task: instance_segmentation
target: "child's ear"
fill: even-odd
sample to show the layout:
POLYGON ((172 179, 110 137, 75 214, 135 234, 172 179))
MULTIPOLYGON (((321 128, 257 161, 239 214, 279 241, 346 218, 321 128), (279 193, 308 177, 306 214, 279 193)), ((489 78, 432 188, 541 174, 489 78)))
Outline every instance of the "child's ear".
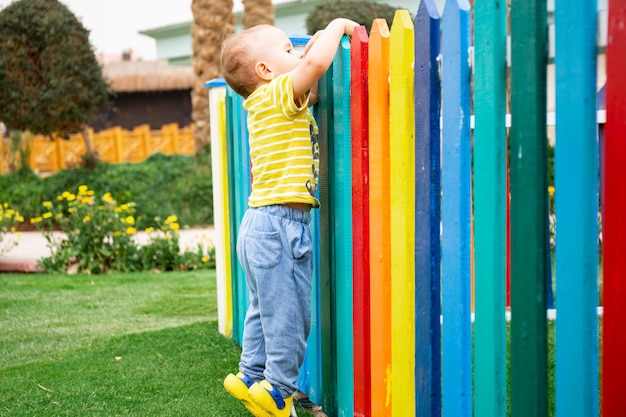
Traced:
POLYGON ((274 74, 272 70, 266 62, 260 61, 255 65, 255 71, 258 76, 262 79, 268 81, 272 80, 274 78, 274 74))

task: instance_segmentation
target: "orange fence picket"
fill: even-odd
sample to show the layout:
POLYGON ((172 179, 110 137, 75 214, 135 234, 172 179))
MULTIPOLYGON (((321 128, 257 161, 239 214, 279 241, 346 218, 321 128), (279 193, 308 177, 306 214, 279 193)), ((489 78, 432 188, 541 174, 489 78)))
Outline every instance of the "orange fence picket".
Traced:
MULTIPOLYGON (((195 151, 195 144, 193 136, 194 124, 180 129, 177 123, 163 125, 160 130, 151 130, 149 125, 142 125, 130 130, 115 127, 95 133, 89 129, 93 146, 102 161, 113 163, 136 163, 144 160, 154 153, 193 155, 195 151)), ((86 149, 82 133, 72 135, 67 139, 56 137, 52 140, 46 136, 38 135, 26 140, 25 146, 29 148, 29 165, 35 172, 48 174, 57 172, 62 169, 79 165, 86 149)), ((0 174, 8 173, 15 155, 11 155, 11 148, 10 139, 0 136, 0 174)))

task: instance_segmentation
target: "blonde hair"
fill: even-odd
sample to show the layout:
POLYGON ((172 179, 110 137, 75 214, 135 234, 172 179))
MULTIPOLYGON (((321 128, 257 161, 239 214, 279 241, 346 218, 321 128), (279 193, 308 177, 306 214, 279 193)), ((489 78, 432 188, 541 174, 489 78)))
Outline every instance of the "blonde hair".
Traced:
POLYGON ((227 84, 238 94, 246 98, 256 89, 260 81, 259 77, 256 75, 255 68, 257 56, 256 45, 260 40, 256 33, 261 30, 272 26, 266 25, 259 25, 248 29, 238 34, 233 35, 226 38, 222 46, 221 61, 221 73, 227 84))

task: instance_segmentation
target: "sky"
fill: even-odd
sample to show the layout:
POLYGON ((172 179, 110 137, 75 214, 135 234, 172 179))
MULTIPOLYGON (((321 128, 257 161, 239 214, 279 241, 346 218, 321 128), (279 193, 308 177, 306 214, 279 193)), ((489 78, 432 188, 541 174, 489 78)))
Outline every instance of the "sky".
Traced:
MULTIPOLYGON (((182 22, 191 22, 193 18, 191 10, 191 0, 59 0, 66 5, 90 32, 90 41, 98 55, 119 55, 126 50, 132 49, 134 56, 146 60, 156 59, 156 43, 154 39, 138 33, 139 31, 182 22)), ((0 9, 10 4, 11 0, 0 0, 0 9)))

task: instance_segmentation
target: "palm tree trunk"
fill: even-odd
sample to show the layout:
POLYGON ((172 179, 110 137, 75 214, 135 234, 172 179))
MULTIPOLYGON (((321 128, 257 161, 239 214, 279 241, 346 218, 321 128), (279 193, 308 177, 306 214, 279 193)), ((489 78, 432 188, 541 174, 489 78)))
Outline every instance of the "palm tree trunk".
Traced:
POLYGON ((99 158, 94 148, 90 130, 88 125, 83 125, 82 129, 82 133, 83 139, 85 146, 85 153, 83 156, 83 163, 85 167, 93 170, 99 161, 99 158))
POLYGON ((235 19, 232 0, 192 0, 191 8, 194 20, 192 26, 192 43, 193 55, 192 60, 195 76, 194 84, 191 92, 192 110, 192 119, 195 125, 194 136, 196 152, 202 149, 210 140, 209 108, 208 93, 203 84, 220 76, 220 56, 223 39, 228 35, 234 33, 234 27, 235 19))
POLYGON ((264 24, 274 25, 275 21, 275 9, 271 0, 243 0, 242 2, 244 6, 244 12, 242 22, 243 28, 246 29, 257 25, 264 24))

